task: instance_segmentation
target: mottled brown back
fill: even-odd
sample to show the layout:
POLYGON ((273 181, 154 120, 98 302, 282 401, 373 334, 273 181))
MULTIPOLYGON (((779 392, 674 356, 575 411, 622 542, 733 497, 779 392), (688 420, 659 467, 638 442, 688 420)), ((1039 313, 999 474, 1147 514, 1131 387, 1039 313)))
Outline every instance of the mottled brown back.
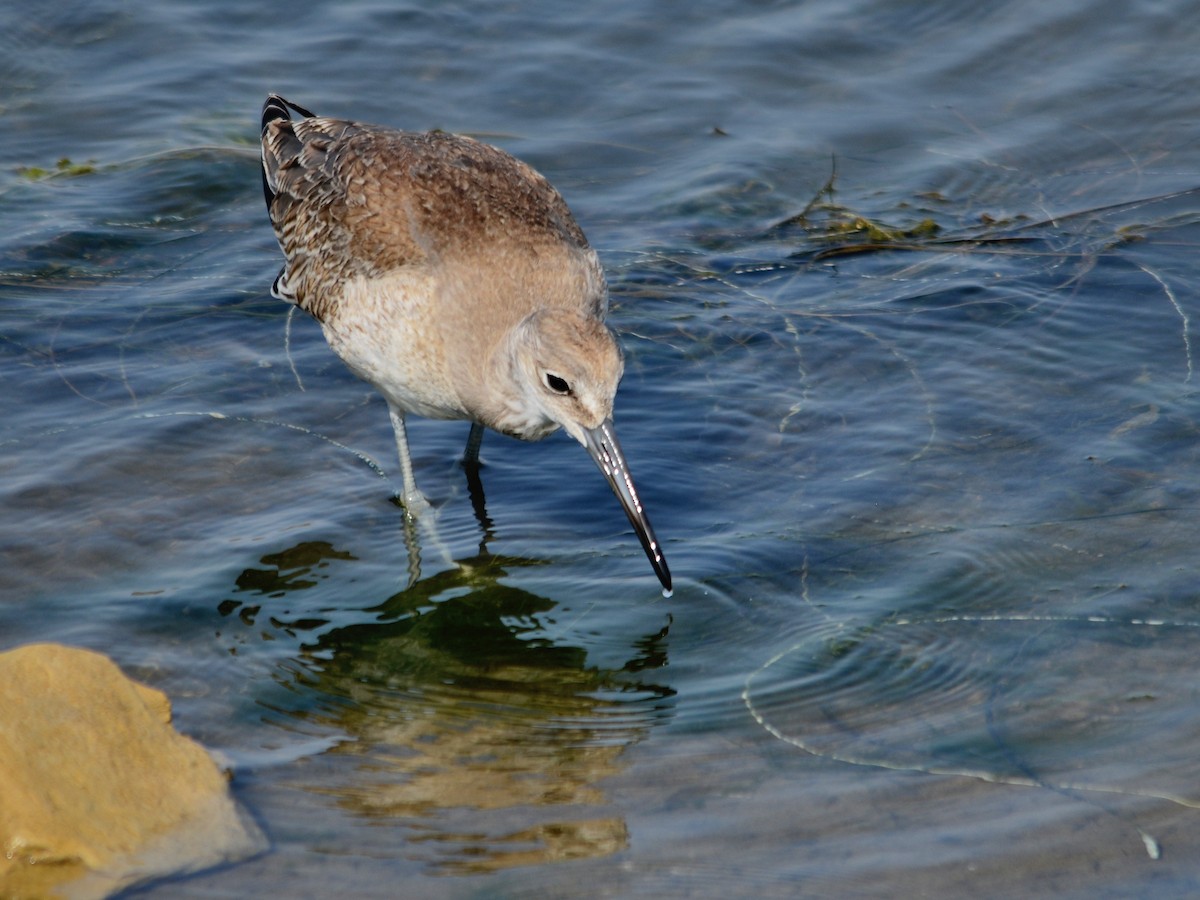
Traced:
POLYGON ((521 252, 536 255, 539 246, 561 249, 564 243, 586 250, 587 242, 559 193, 536 171, 500 150, 467 137, 438 132, 412 133, 315 116, 293 120, 280 98, 271 98, 265 107, 262 140, 264 185, 270 216, 288 263, 275 286, 275 295, 296 303, 322 321, 336 308, 344 281, 358 277, 377 277, 400 267, 435 263, 442 254, 463 257, 514 252, 510 234, 519 232, 521 252))

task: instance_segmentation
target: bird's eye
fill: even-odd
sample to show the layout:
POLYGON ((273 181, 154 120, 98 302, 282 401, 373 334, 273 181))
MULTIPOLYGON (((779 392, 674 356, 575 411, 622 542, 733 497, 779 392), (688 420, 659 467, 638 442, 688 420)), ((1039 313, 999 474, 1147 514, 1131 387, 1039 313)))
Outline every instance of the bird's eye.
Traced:
POLYGON ((545 375, 545 381, 548 388, 558 394, 569 394, 571 390, 569 383, 558 375, 548 372, 545 375))

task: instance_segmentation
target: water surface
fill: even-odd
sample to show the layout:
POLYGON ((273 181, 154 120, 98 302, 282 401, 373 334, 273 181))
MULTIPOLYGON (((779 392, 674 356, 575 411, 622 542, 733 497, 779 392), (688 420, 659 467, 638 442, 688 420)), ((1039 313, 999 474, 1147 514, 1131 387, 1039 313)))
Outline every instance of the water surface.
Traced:
POLYGON ((145 888, 143 896, 963 896, 1188 896, 1196 891, 1198 675, 1194 536, 1200 523, 1194 265, 1200 218, 1195 7, 1178 0, 1133 5, 1116 17, 1104 3, 814 3, 238 4, 218 0, 186 7, 106 2, 0 12, 0 223, 0 630, 4 647, 50 639, 98 648, 174 699, 177 726, 233 761, 235 794, 271 837, 270 852, 237 866, 145 888), (587 456, 561 435, 530 446, 489 434, 480 487, 458 467, 466 425, 415 420, 410 429, 420 485, 439 509, 435 531, 404 523, 385 405, 329 352, 317 327, 267 294, 280 260, 262 205, 255 146, 257 111, 268 90, 329 115, 475 134, 527 159, 561 188, 606 266, 628 366, 616 408, 620 435, 678 583, 665 601, 618 506, 587 456))

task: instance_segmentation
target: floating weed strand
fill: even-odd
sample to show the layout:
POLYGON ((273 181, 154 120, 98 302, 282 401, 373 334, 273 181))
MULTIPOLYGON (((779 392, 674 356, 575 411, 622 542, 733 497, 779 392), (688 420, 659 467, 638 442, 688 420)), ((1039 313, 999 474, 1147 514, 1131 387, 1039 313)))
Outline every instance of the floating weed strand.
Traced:
POLYGON ((1186 361, 1186 375, 1184 379, 1185 383, 1190 382, 1193 372, 1193 359, 1190 338, 1190 322, 1186 312, 1179 302, 1175 294, 1169 285, 1162 277, 1142 263, 1137 263, 1138 268, 1147 274, 1157 282, 1181 319, 1182 327, 1182 336, 1186 361))
MULTIPOLYGON (((1004 775, 980 769, 933 766, 925 767, 823 750, 808 743, 803 738, 785 734, 755 705, 753 687, 756 678, 787 657, 803 648, 812 641, 808 638, 779 651, 748 675, 740 697, 754 721, 772 737, 813 756, 857 766, 865 766, 894 771, 918 772, 931 775, 968 778, 992 784, 1049 789, 1063 794, 1088 793, 1137 797, 1159 800, 1188 809, 1200 809, 1200 801, 1166 792, 1075 781, 1049 782, 1032 775, 1027 777, 1004 775)), ((1150 618, 1122 618, 1100 615, 1083 616, 1032 614, 955 615, 929 617, 897 618, 886 623, 884 627, 896 627, 961 623, 984 624, 990 623, 1075 624, 1161 628, 1200 629, 1200 621, 1150 618)), ((1163 855, 1159 841, 1135 823, 1089 799, 1077 798, 1126 823, 1137 832, 1150 859, 1157 860, 1163 855)))
MULTIPOLYGON (((140 413, 115 418, 119 420, 150 420, 174 418, 195 418, 276 427, 282 428, 324 441, 337 449, 353 455, 377 476, 389 484, 394 497, 399 497, 399 492, 385 469, 372 457, 323 434, 300 425, 282 421, 245 416, 231 416, 215 410, 203 411, 181 411, 154 413, 140 413)), ((409 588, 413 587, 421 578, 421 542, 417 537, 419 531, 439 557, 446 570, 461 568, 437 530, 437 509, 417 521, 405 513, 402 524, 405 544, 408 551, 409 588)), ((102 421, 59 426, 40 432, 37 436, 46 437, 77 431, 97 425, 111 423, 115 419, 109 418, 102 421)), ((18 445, 28 438, 21 437, 0 441, 0 448, 18 445)))
MULTIPOLYGON (((907 461, 916 461, 926 454, 938 439, 934 392, 927 385, 913 358, 903 352, 895 342, 882 337, 867 327, 848 321, 858 314, 833 314, 808 310, 796 310, 763 293, 735 281, 736 277, 758 269, 754 267, 737 267, 723 274, 709 267, 693 264, 684 258, 660 253, 635 253, 635 258, 644 261, 674 264, 688 272, 694 284, 705 282, 718 286, 736 297, 744 298, 767 309, 779 317, 783 329, 769 328, 765 332, 775 337, 779 346, 789 350, 796 355, 801 392, 777 424, 778 432, 786 432, 794 419, 805 409, 809 398, 808 370, 803 357, 803 334, 799 323, 804 320, 815 321, 835 327, 845 328, 880 346, 906 369, 923 403, 927 434, 923 443, 912 452, 907 461), (778 338, 778 334, 788 334, 793 339, 788 343, 778 338)), ((763 264, 763 270, 779 270, 779 277, 797 278, 802 270, 772 262, 763 264)), ((854 478, 866 476, 869 472, 850 477, 854 478)))
MULTIPOLYGON (((922 399, 925 409, 925 419, 927 426, 927 436, 925 442, 907 457, 907 462, 914 462, 921 458, 937 441, 938 433, 934 394, 928 387, 912 357, 907 355, 892 341, 882 338, 867 327, 858 325, 841 316, 819 316, 839 326, 855 332, 880 346, 906 368, 911 379, 922 399)), ((848 480, 864 476, 870 473, 860 473, 859 475, 849 476, 848 480)), ((799 335, 795 330, 791 333, 799 335)))
MULTIPOLYGON (((215 411, 179 411, 166 413, 148 413, 136 415, 132 418, 148 419, 176 417, 193 417, 270 426, 283 428, 319 439, 342 451, 352 454, 369 468, 373 473, 391 486, 393 495, 398 498, 400 494, 387 472, 373 457, 320 433, 303 426, 283 421, 243 416, 231 416, 215 411)), ((420 545, 415 539, 417 530, 423 532, 427 541, 431 543, 447 568, 456 568, 457 564, 437 529, 437 511, 433 510, 430 515, 422 517, 414 526, 412 517, 406 513, 404 517, 405 541, 410 553, 409 567, 411 587, 419 581, 421 572, 420 545)))
POLYGON ((552 642, 556 642, 560 640, 566 635, 578 627, 581 622, 593 611, 597 604, 594 600, 589 602, 585 608, 581 610, 569 620, 559 624, 554 628, 544 627, 547 636, 552 642))
MULTIPOLYGON (((282 421, 243 416, 231 416, 215 411, 182 411, 155 413, 138 413, 127 416, 118 416, 116 420, 129 418, 147 420, 180 417, 206 418, 214 420, 257 424, 288 429, 322 440, 340 450, 352 454, 368 467, 375 475, 392 484, 391 476, 374 458, 323 434, 302 426, 282 421)), ((51 437, 113 422, 113 417, 97 421, 59 425, 39 432, 32 437, 51 437)), ((16 446, 29 439, 29 435, 0 440, 0 447, 16 446)))
POLYGON ((82 399, 104 407, 111 407, 111 404, 86 394, 75 385, 68 376, 55 351, 55 345, 62 331, 65 317, 61 317, 49 334, 45 354, 55 373, 68 389, 82 399))
POLYGON ((323 434, 300 425, 282 421, 243 416, 232 416, 216 411, 178 411, 174 412, 134 414, 133 419, 156 419, 178 417, 208 418, 214 420, 257 424, 288 429, 322 440, 338 449, 352 454, 367 466, 376 475, 391 484, 391 479, 384 468, 370 456, 323 434))
POLYGON ((297 306, 291 306, 288 311, 285 321, 284 338, 284 352, 296 381, 298 389, 303 393, 305 389, 291 352, 291 328, 293 316, 296 310, 297 306))
MULTIPOLYGON (((1124 825, 1131 825, 1139 835, 1150 859, 1157 860, 1161 855, 1161 849, 1157 840, 1134 822, 1094 797, 1080 795, 1075 791, 1047 781, 1039 776, 1034 766, 1028 763, 1003 735, 1002 726, 996 719, 996 707, 997 697, 1001 689, 1002 679, 993 679, 989 689, 989 697, 984 705, 987 734, 1013 765, 1044 788, 1055 792, 1068 799, 1084 802, 1124 825)), ((1010 668, 1017 669, 1016 663, 1025 653, 1030 644, 1046 633, 1052 623, 1048 622, 1046 627, 1038 629, 1023 641, 1017 651, 1010 659, 1010 668)), ((1107 590, 1088 599, 1092 602, 1126 589, 1125 584, 1117 584, 1107 590)), ((1080 622, 1086 621, 1090 624, 1115 623, 1121 620, 1106 621, 1109 617, 1099 616, 1079 617, 1080 622)))

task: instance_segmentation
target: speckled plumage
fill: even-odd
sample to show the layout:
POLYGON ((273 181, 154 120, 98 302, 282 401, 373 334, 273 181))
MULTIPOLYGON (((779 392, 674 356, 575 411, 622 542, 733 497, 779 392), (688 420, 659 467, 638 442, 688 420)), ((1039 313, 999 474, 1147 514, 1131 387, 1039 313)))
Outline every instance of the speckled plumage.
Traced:
POLYGON ((606 324, 607 290, 598 259, 557 191, 533 169, 502 151, 469 138, 439 132, 415 133, 319 117, 272 94, 264 104, 262 120, 263 185, 269 213, 287 262, 271 291, 308 312, 320 323, 330 345, 357 375, 378 388, 389 404, 405 483, 403 501, 414 516, 427 505, 416 488, 408 452, 403 414, 472 421, 472 450, 482 426, 533 441, 562 427, 588 449, 617 494, 665 588, 670 591, 670 575, 633 484, 611 424, 613 400, 623 369, 621 351, 606 324))

